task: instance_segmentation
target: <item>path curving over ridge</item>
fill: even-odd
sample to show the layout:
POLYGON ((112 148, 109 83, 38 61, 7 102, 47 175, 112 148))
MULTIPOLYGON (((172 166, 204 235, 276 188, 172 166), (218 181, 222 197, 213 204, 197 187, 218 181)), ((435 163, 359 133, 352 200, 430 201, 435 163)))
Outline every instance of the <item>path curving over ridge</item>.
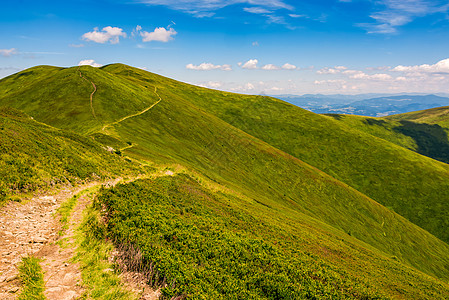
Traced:
POLYGON ((93 117, 97 120, 93 106, 93 96, 97 90, 96 85, 91 81, 90 81, 83 76, 80 70, 80 67, 77 68, 79 69, 77 69, 79 73, 80 77, 87 81, 91 83, 94 89, 90 95, 90 106, 93 117))
POLYGON ((118 120, 108 124, 104 125, 101 131, 105 131, 106 129, 107 128, 115 125, 126 120, 127 119, 141 115, 146 112, 153 108, 155 106, 160 102, 163 100, 157 92, 157 87, 155 87, 155 89, 154 93, 158 96, 159 100, 143 110, 137 113, 126 116, 118 120))

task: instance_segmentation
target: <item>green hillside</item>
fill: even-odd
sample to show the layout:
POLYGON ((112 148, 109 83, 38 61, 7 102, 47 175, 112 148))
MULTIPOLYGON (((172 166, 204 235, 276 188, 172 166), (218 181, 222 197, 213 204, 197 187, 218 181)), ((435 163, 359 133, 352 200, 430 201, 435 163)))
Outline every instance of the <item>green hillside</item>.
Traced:
POLYGON ((315 115, 275 99, 258 96, 246 96, 203 89, 184 84, 134 68, 116 64, 97 69, 89 67, 61 69, 50 67, 37 67, 0 80, 0 104, 13 106, 23 110, 41 122, 87 135, 106 146, 110 146, 135 159, 159 166, 182 166, 192 178, 176 177, 132 184, 107 191, 99 199, 110 208, 107 231, 120 243, 130 242, 144 251, 147 262, 155 262, 161 275, 179 283, 167 289, 167 295, 185 292, 194 275, 191 266, 200 266, 205 259, 202 255, 194 256, 179 245, 161 251, 163 240, 148 243, 153 235, 169 241, 181 234, 185 246, 190 238, 184 235, 191 229, 197 242, 188 246, 194 253, 207 251, 201 245, 214 245, 217 236, 227 237, 217 247, 217 252, 204 256, 218 265, 208 266, 197 280, 209 293, 219 295, 232 286, 238 289, 244 287, 248 297, 258 297, 262 291, 273 291, 274 295, 355 298, 391 297, 408 298, 446 298, 449 286, 428 276, 449 280, 449 245, 371 199, 391 207, 402 215, 442 238, 448 211, 445 195, 448 191, 449 168, 445 165, 340 123, 332 118, 315 115), (222 267, 228 254, 238 257, 242 256, 237 264, 241 269, 259 252, 261 256, 253 282, 242 281, 245 276, 229 275, 229 286, 219 286, 216 278, 224 278, 231 270, 222 267), (260 278, 263 262, 272 261, 277 263, 272 278, 263 283, 260 278), (290 289, 284 284, 291 275, 298 279, 290 289), (91 108, 92 82, 96 87, 91 108), (242 252, 239 247, 229 246, 237 242, 246 250, 242 252), (295 271, 290 264, 304 266, 295 271), (304 274, 297 273, 310 268, 312 272, 304 274), (180 220, 191 215, 185 224, 180 220), (53 101, 59 105, 51 111, 53 101), (220 232, 217 224, 225 224, 220 232), (58 93, 58 84, 65 92, 58 93), (427 201, 420 198, 424 193, 427 201))
POLYGON ((222 92, 191 86, 137 69, 117 64, 103 67, 103 69, 135 84, 145 85, 151 82, 158 86, 158 92, 163 98, 184 100, 259 139, 315 167, 340 180, 405 217, 445 241, 449 241, 449 233, 446 229, 449 225, 449 204, 446 200, 449 196, 449 166, 429 159, 380 139, 373 139, 372 135, 357 130, 330 118, 312 113, 276 99, 260 96, 248 96, 222 92))
POLYGON ((400 121, 411 121, 419 123, 433 124, 437 124, 446 129, 449 129, 449 107, 445 106, 446 107, 441 107, 435 108, 419 111, 402 114, 392 115, 384 118, 386 119, 400 121))
POLYGON ((132 245, 142 250, 141 270, 148 272, 151 285, 161 288, 167 300, 180 294, 190 299, 387 299, 391 298, 416 299, 443 299, 448 296, 448 285, 437 282, 425 275, 403 266, 397 261, 371 250, 352 237, 320 224, 313 219, 290 209, 274 210, 261 203, 257 203, 223 191, 214 192, 188 175, 178 175, 139 181, 102 191, 97 202, 107 209, 105 216, 108 220, 107 237, 121 241, 121 248, 132 245))
MULTIPOLYGON (((383 139, 421 154, 445 163, 449 163, 449 147, 448 130, 438 124, 427 123, 404 120, 400 119, 399 115, 393 118, 391 117, 378 118, 349 115, 342 115, 328 114, 326 115, 353 128, 383 139)), ((445 119, 440 118, 441 122, 445 119)))
POLYGON ((0 205, 8 198, 20 193, 26 193, 48 188, 59 184, 76 183, 85 180, 95 180, 119 174, 128 174, 139 171, 134 165, 116 155, 107 151, 99 144, 94 142, 90 139, 73 133, 57 129, 35 121, 27 115, 14 109, 3 107, 0 112, 0 205))

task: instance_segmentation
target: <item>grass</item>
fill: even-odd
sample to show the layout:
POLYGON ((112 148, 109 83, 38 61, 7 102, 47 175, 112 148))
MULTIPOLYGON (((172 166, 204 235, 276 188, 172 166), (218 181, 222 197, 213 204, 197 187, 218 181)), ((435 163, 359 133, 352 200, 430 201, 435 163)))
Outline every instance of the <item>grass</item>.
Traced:
POLYGON ((177 175, 146 180, 142 180, 108 189, 101 190, 97 202, 106 208, 105 215, 108 222, 104 230, 109 238, 119 243, 125 243, 141 250, 145 267, 149 274, 149 282, 156 288, 161 287, 165 300, 179 295, 191 299, 203 299, 204 295, 214 299, 372 299, 404 298, 409 299, 443 299, 449 295, 449 287, 390 258, 357 243, 352 237, 343 235, 317 223, 306 216, 271 209, 261 205, 251 205, 244 199, 221 192, 212 192, 188 175, 177 175))
MULTIPOLYGON (((198 88, 120 64, 99 68, 81 67, 82 74, 98 86, 94 104, 98 120, 93 120, 88 103, 89 90, 79 78, 75 68, 63 69, 39 67, 0 80, 0 103, 14 105, 43 122, 91 136, 104 145, 123 150, 122 155, 150 165, 178 165, 228 192, 213 192, 184 177, 164 178, 160 181, 131 184, 103 192, 111 214, 107 228, 91 230, 101 240, 106 231, 122 244, 130 241, 161 267, 156 284, 167 283, 166 296, 191 292, 197 296, 202 286, 213 295, 223 295, 222 290, 230 290, 230 295, 236 295, 239 287, 249 298, 264 295, 263 263, 272 259, 276 267, 267 282, 266 294, 289 296, 344 297, 446 298, 449 275, 449 246, 428 231, 443 239, 447 237, 449 178, 449 167, 445 165, 328 117, 316 115, 275 99, 259 96, 246 96, 198 88), (225 257, 236 257, 239 270, 251 265, 256 273, 238 277, 230 274, 225 257), (155 88, 163 100, 143 114, 102 130, 103 126, 143 110, 156 102, 155 88), (71 105, 57 105, 55 114, 48 114, 51 99, 61 99, 57 92, 60 87, 71 105), (176 239, 178 230, 189 250, 185 252, 176 239), (193 272, 203 265, 210 264, 197 276, 193 272), (187 242, 190 233, 195 242, 192 246, 187 242), (43 81, 39 86, 26 77, 43 81), (286 283, 286 277, 294 281, 291 287, 286 283), (223 285, 215 278, 220 278, 230 285, 223 285), (157 245, 168 245, 167 250, 157 245), (215 244, 219 249, 213 252, 215 244), (213 260, 207 261, 208 254, 213 260)), ((104 256, 95 243, 89 247, 90 263, 104 256)), ((105 153, 121 164, 125 160, 117 155, 105 153)), ((414 145, 412 139, 401 137, 403 141, 414 145)))
POLYGON ((18 267, 19 271, 19 277, 22 283, 22 287, 21 292, 18 298, 20 300, 45 300, 44 291, 45 288, 43 276, 42 269, 40 265, 40 259, 35 257, 29 256, 28 257, 24 257, 18 267))
POLYGON ((445 163, 449 163, 449 148, 448 129, 443 128, 438 124, 429 124, 421 122, 419 123, 413 121, 401 120, 397 117, 393 118, 388 117, 384 118, 376 118, 348 115, 328 115, 350 127, 365 132, 421 154, 445 163))
POLYGON ((134 164, 114 154, 108 152, 102 148, 103 146, 89 138, 81 136, 72 132, 57 129, 35 121, 25 114, 14 109, 3 107, 0 111, 0 205, 9 199, 21 194, 45 190, 58 185, 67 184, 75 184, 90 180, 107 178, 119 174, 130 174, 139 172, 140 168, 134 164))
POLYGON ((398 121, 411 121, 419 123, 432 124, 436 124, 446 129, 449 129, 449 107, 445 106, 446 107, 441 107, 435 108, 419 111, 402 114, 393 115, 385 118, 386 119, 398 121))
POLYGON ((63 235, 64 231, 68 229, 68 224, 71 213, 74 207, 76 206, 78 198, 80 197, 80 194, 77 194, 72 197, 67 200, 67 201, 63 202, 57 210, 56 212, 59 216, 59 219, 62 227, 59 233, 59 235, 63 235))
POLYGON ((74 260, 80 263, 83 284, 86 289, 85 293, 82 295, 82 299, 114 299, 133 300, 138 298, 124 287, 118 273, 114 271, 114 266, 108 259, 113 249, 113 243, 105 241, 105 227, 100 221, 98 211, 89 206, 85 212, 83 220, 78 229, 77 238, 78 247, 74 260))

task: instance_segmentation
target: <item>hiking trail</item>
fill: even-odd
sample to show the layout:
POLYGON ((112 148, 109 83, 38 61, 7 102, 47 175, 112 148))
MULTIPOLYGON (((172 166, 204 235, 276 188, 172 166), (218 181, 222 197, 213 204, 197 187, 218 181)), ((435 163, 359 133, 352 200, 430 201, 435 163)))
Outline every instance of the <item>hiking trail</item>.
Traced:
POLYGON ((77 68, 79 69, 77 69, 79 73, 80 77, 87 81, 91 83, 94 89, 90 95, 90 104, 91 112, 94 118, 97 120, 93 106, 93 96, 97 90, 97 88, 93 81, 90 81, 83 76, 80 70, 80 67, 77 68))
POLYGON ((154 93, 158 96, 159 100, 143 110, 137 113, 126 116, 118 120, 108 124, 104 125, 101 131, 105 131, 106 129, 107 128, 113 126, 126 120, 130 118, 138 116, 143 114, 151 109, 155 106, 160 102, 163 100, 157 92, 157 87, 155 87, 155 89, 154 93))
MULTIPOLYGON (((119 182, 128 182, 147 177, 140 175, 132 179, 126 180, 118 178, 102 182, 91 182, 77 187, 67 186, 35 197, 23 203, 11 202, 6 203, 0 210, 0 299, 5 300, 16 299, 20 293, 21 283, 18 274, 18 265, 25 256, 35 256, 43 260, 40 264, 44 275, 45 289, 44 295, 51 300, 77 299, 83 295, 86 287, 83 286, 79 264, 72 261, 77 251, 77 244, 75 238, 76 231, 82 220, 83 213, 86 207, 92 203, 93 196, 86 193, 94 190, 102 185, 109 187, 114 186, 119 182), (70 215, 67 228, 63 231, 57 210, 60 206, 75 195, 79 195, 75 206, 70 215)), ((121 277, 124 287, 138 295, 137 291, 146 290, 145 296, 153 295, 150 298, 139 298, 143 299, 157 299, 160 295, 159 291, 154 291, 143 283, 133 280, 126 273, 121 277)), ((140 297, 144 296, 140 292, 140 297)))

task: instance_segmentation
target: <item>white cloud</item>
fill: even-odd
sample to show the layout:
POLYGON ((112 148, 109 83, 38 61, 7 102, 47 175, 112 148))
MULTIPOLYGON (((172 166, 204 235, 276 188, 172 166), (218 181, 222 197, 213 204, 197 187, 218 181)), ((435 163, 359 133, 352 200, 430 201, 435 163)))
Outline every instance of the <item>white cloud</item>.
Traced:
POLYGON ((323 68, 317 71, 317 74, 323 75, 324 74, 335 74, 340 73, 340 70, 333 68, 332 68, 327 67, 323 68))
POLYGON ((225 1, 217 0, 140 0, 139 3, 145 3, 149 5, 161 5, 166 6, 172 9, 182 11, 193 15, 197 17, 211 17, 215 15, 215 11, 225 7, 237 4, 242 4, 251 5, 251 8, 264 9, 268 11, 270 9, 281 9, 294 10, 293 6, 287 4, 282 0, 229 0, 225 1))
POLYGON ((411 66, 404 66, 400 65, 393 68, 392 71, 400 72, 413 73, 433 73, 437 74, 442 73, 449 73, 449 58, 440 61, 432 65, 426 64, 411 66))
POLYGON ((247 90, 254 90, 255 88, 255 86, 251 83, 247 83, 244 85, 244 89, 247 90))
POLYGON ((74 48, 81 48, 85 46, 84 44, 70 44, 69 47, 74 48))
POLYGON ((226 64, 222 65, 215 65, 211 63, 201 63, 200 65, 196 65, 190 64, 186 65, 186 68, 192 70, 204 71, 217 70, 217 69, 225 71, 232 71, 232 69, 231 65, 226 64))
POLYGON ((353 75, 363 73, 362 71, 358 70, 344 70, 342 73, 346 75, 353 75))
POLYGON ((134 37, 138 35, 140 34, 138 33, 142 30, 142 26, 138 25, 133 29, 132 33, 131 31, 131 36, 134 37))
POLYGON ((99 31, 98 28, 94 28, 94 31, 83 34, 82 39, 88 41, 92 41, 94 42, 103 44, 109 42, 112 44, 116 44, 119 43, 119 38, 121 37, 126 38, 127 34, 125 32, 124 33, 122 28, 116 27, 107 26, 102 29, 102 31, 99 31))
POLYGON ((94 67, 101 67, 102 65, 98 63, 96 63, 93 59, 89 59, 87 60, 81 60, 78 64, 78 66, 87 65, 94 67))
POLYGON ((269 14, 273 12, 271 11, 261 7, 246 7, 245 6, 244 11, 251 13, 258 14, 269 14))
POLYGON ((336 66, 332 68, 326 67, 321 69, 317 71, 317 74, 323 75, 324 74, 337 74, 343 72, 345 72, 347 69, 347 67, 343 66, 336 66))
POLYGON ((294 70, 298 68, 296 66, 289 63, 285 63, 282 67, 282 69, 287 70, 294 70))
POLYGON ((286 63, 281 67, 271 64, 267 64, 265 65, 260 69, 265 70, 282 70, 280 69, 287 70, 294 70, 298 68, 296 66, 289 63, 286 63))
POLYGON ((347 83, 347 81, 338 79, 334 79, 336 80, 316 80, 315 79, 314 84, 318 85, 327 84, 337 84, 342 85, 343 83, 343 85, 347 83))
POLYGON ((308 16, 306 15, 294 14, 290 14, 288 15, 292 18, 308 18, 308 16))
POLYGON ((256 41, 252 43, 252 46, 256 46, 255 47, 259 46, 259 45, 258 41, 256 41))
POLYGON ((449 8, 448 2, 421 0, 380 0, 376 3, 383 8, 369 16, 377 22, 373 23, 363 23, 358 25, 366 29, 368 33, 392 34, 397 32, 397 28, 413 21, 414 19, 437 13, 446 13, 449 8))
POLYGON ((172 28, 168 28, 168 31, 167 29, 162 27, 158 27, 152 32, 141 31, 140 34, 141 35, 143 39, 141 40, 144 42, 156 41, 163 42, 168 42, 174 39, 173 36, 174 36, 178 33, 172 28))
POLYGON ((210 81, 203 83, 202 83, 198 85, 204 87, 208 88, 217 89, 223 86, 223 83, 222 82, 214 81, 210 81))
POLYGON ((6 57, 12 56, 13 55, 18 54, 18 52, 16 48, 12 48, 10 49, 0 49, 0 55, 6 57))
POLYGON ((245 69, 257 69, 258 60, 256 59, 252 59, 248 60, 245 64, 239 63, 239 67, 240 66, 245 69))
POLYGON ((272 64, 269 64, 265 65, 260 69, 265 70, 280 70, 280 67, 276 66, 272 64))
POLYGON ((374 80, 385 81, 392 80, 392 76, 388 74, 382 73, 381 73, 370 75, 363 72, 357 72, 359 73, 350 76, 350 78, 355 79, 374 80))

